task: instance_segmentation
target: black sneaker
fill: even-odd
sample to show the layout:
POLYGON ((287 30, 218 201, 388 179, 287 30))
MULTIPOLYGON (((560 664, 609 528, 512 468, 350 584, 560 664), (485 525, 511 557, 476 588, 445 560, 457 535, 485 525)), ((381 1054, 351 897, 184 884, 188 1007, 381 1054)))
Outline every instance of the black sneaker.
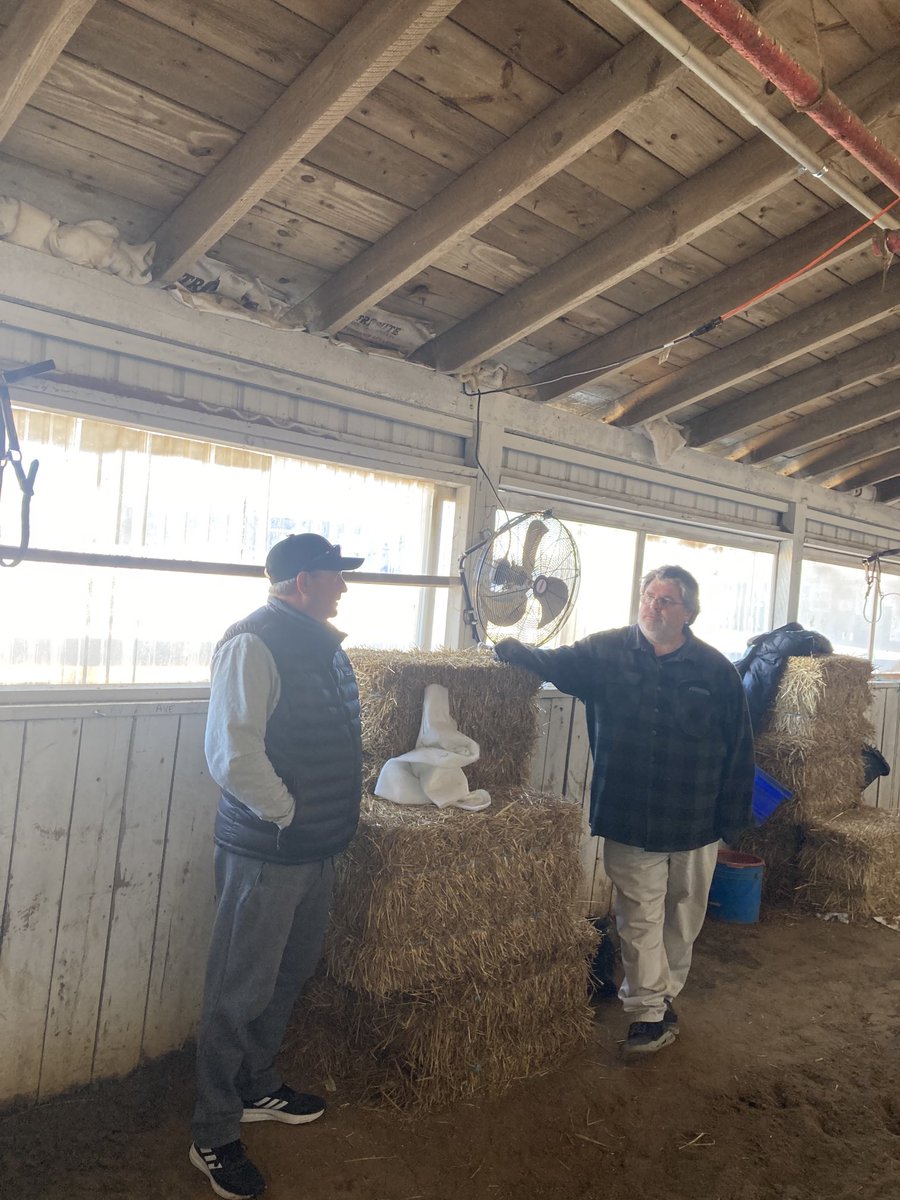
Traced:
POLYGON ((297 1092, 287 1085, 283 1085, 272 1094, 251 1102, 245 1102, 242 1122, 277 1121, 292 1124, 308 1123, 317 1119, 324 1113, 326 1106, 324 1100, 317 1096, 297 1092))
POLYGON ((191 1145, 189 1157, 192 1164, 207 1176, 215 1193, 227 1200, 251 1200, 265 1191, 266 1185, 264 1178, 252 1162, 246 1157, 245 1146, 237 1140, 217 1147, 199 1147, 195 1142, 191 1145))
POLYGON ((653 1053, 675 1041, 678 1030, 664 1019, 656 1022, 642 1021, 630 1024, 626 1041, 623 1046, 623 1052, 627 1055, 648 1054, 653 1053))

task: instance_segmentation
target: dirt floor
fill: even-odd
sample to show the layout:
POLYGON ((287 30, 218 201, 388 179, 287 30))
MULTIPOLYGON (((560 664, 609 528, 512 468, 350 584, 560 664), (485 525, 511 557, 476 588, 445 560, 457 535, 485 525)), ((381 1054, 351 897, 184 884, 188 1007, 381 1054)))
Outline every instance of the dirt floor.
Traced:
MULTIPOLYGON (((600 1200, 839 1200, 898 1200, 900 1190, 900 934, 875 924, 853 927, 775 913, 754 927, 707 923, 697 946, 694 970, 678 1005, 682 1028, 678 1042, 637 1066, 623 1066, 618 1048, 626 1026, 616 1001, 602 1002, 589 1046, 552 1073, 519 1082, 501 1099, 465 1103, 425 1116, 352 1106, 337 1091, 324 1120, 309 1127, 247 1126, 244 1140, 269 1181, 269 1200, 532 1200, 600 1200)), ((111 1198, 201 1200, 214 1194, 187 1158, 192 1087, 190 1054, 184 1052, 140 1071, 128 1079, 0 1119, 0 1195, 11 1200, 107 1200, 111 1198)), ((310 1089, 315 1080, 292 1081, 310 1089)))

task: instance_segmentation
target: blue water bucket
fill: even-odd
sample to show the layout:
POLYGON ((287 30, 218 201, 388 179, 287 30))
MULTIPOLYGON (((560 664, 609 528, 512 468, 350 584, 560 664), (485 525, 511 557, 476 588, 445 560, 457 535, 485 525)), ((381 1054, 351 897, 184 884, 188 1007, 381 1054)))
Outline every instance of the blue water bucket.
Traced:
POLYGON ((735 923, 755 923, 759 917, 764 867, 764 861, 752 855, 720 848, 709 895, 707 912, 710 916, 723 921, 735 923))
POLYGON ((752 800, 752 815, 754 824, 761 825, 772 815, 782 802, 792 797, 793 793, 760 768, 756 766, 755 770, 752 800))

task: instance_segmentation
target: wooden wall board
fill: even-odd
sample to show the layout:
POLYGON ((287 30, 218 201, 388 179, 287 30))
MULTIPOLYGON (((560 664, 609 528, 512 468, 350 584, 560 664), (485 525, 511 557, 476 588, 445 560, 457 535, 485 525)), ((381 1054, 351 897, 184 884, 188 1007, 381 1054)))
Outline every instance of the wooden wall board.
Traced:
POLYGON ((31 1102, 37 1098, 67 850, 73 781, 78 754, 81 723, 73 718, 30 722, 23 746, 15 827, 15 840, 9 873, 2 954, 0 958, 0 1029, 4 1046, 16 1046, 16 1053, 0 1054, 0 1096, 31 1102))
POLYGON ((212 826, 218 792, 208 775, 203 752, 204 716, 181 717, 166 834, 166 853, 163 861, 142 1052, 152 1058, 181 1045, 193 1032, 199 1013, 207 943, 214 905, 212 826))
POLYGON ((100 1079, 124 1074, 140 1062, 162 866, 166 837, 166 828, 179 718, 174 715, 138 717, 134 722, 127 777, 123 791, 122 822, 112 894, 111 915, 103 990, 90 1078, 100 1079))
POLYGON ((90 1078, 106 959, 112 894, 120 827, 121 800, 127 767, 133 720, 124 716, 88 722, 82 730, 59 915, 38 1096, 59 1094, 75 1081, 90 1078))
POLYGON ((10 869, 15 833, 17 804, 25 729, 24 720, 0 722, 0 763, 4 764, 0 775, 0 932, 7 928, 6 906, 10 869))
POLYGON ((548 698, 539 695, 537 702, 537 736, 530 763, 530 772, 528 786, 539 791, 542 788, 549 736, 550 703, 548 698))
POLYGON ((900 773, 896 765, 896 757, 900 748, 900 687, 894 686, 875 689, 876 694, 880 691, 885 692, 881 737, 879 744, 882 752, 889 763, 894 764, 890 775, 879 780, 876 806, 900 817, 900 773))
POLYGON ((550 699, 547 720, 548 748, 544 760, 541 790, 556 795, 562 795, 566 784, 566 767, 568 756, 568 746, 572 720, 573 700, 566 696, 554 696, 550 699))

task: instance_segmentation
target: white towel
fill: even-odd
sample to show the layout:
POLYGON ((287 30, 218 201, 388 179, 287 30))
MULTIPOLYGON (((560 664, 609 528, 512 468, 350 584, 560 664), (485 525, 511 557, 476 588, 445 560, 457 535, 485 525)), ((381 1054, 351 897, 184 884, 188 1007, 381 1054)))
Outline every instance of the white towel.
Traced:
POLYGON ((449 711, 449 692, 444 686, 432 684, 426 686, 423 702, 423 714, 415 749, 387 761, 382 768, 375 787, 375 795, 402 804, 418 805, 432 803, 441 808, 453 806, 469 811, 481 811, 491 804, 490 794, 482 789, 470 793, 463 767, 479 759, 480 749, 477 743, 460 732, 449 711))

